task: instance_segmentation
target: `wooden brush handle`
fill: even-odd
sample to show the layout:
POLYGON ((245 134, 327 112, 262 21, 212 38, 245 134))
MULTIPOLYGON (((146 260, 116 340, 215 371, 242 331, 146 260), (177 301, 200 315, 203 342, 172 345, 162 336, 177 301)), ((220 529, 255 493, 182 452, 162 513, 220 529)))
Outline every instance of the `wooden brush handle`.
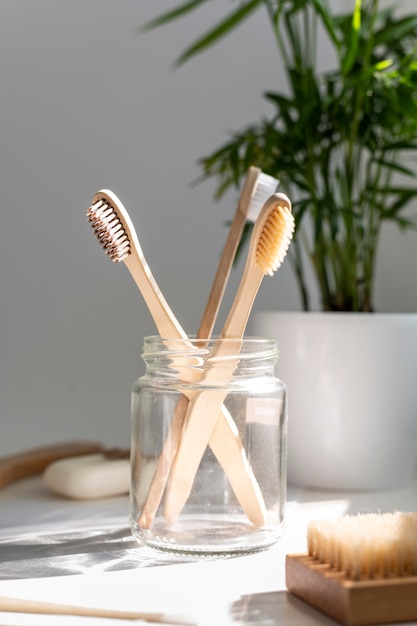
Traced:
POLYGON ((167 616, 160 613, 139 612, 125 611, 68 605, 8 597, 0 597, 0 612, 7 612, 31 614, 61 615, 65 615, 89 617, 97 617, 113 619, 141 621, 181 625, 184 626, 196 623, 189 620, 167 616))
MULTIPOLYGON (((208 388, 192 394, 189 402, 175 456, 173 460, 170 475, 170 483, 166 494, 164 514, 168 522, 172 522, 179 514, 190 493, 198 467, 208 443, 216 442, 217 436, 218 415, 229 390, 221 384, 232 376, 238 359, 230 358, 205 372, 204 381, 208 388)), ((266 514, 260 490, 253 502, 258 505, 255 514, 251 503, 249 510, 249 518, 257 526, 263 526, 266 514)), ((224 450, 223 459, 230 462, 230 453, 234 450, 231 446, 231 424, 228 424, 229 435, 225 438, 219 437, 219 451, 224 450)), ((213 350, 212 356, 225 356, 228 351, 233 355, 239 352, 234 341, 232 344, 219 344, 217 348, 213 350)), ((244 477, 248 477, 249 462, 245 468, 241 470, 241 479, 237 481, 238 486, 244 477)), ((231 416, 230 423, 235 424, 231 416)), ((226 467, 234 468, 232 464, 226 467)))
POLYGON ((32 449, 4 457, 0 461, 0 489, 20 479, 30 476, 42 473, 47 466, 53 462, 62 458, 72 457, 100 452, 104 449, 100 443, 78 441, 49 445, 32 449))
MULTIPOLYGON (((266 511, 262 493, 248 461, 237 427, 232 417, 223 405, 220 410, 219 418, 215 420, 214 429, 209 439, 209 444, 213 453, 224 470, 228 478, 236 497, 249 520, 256 526, 264 525, 266 515, 266 511)), ((141 513, 138 520, 139 526, 144 529, 150 529, 163 495, 173 464, 184 426, 184 421, 190 398, 184 395, 180 399, 177 404, 169 432, 166 439, 141 513)), ((177 508, 173 514, 169 508, 165 507, 165 514, 170 522, 178 512, 177 508)), ((194 478, 196 468, 191 469, 187 467, 187 478, 194 478)), ((189 493, 187 489, 181 496, 186 499, 189 493)))
MULTIPOLYGON (((225 385, 231 378, 238 361, 238 356, 234 359, 230 357, 240 352, 240 342, 244 335, 246 325, 253 302, 262 280, 263 273, 249 256, 235 299, 219 339, 236 339, 230 343, 219 343, 210 357, 228 357, 223 363, 219 362, 215 368, 208 369, 203 376, 204 383, 208 388, 194 394, 189 403, 176 453, 172 463, 169 488, 165 500, 165 518, 171 522, 179 515, 190 493, 200 461, 209 442, 216 431, 218 416, 227 393, 225 385)), ((262 509, 256 517, 255 525, 262 526, 265 522, 266 510, 262 509)), ((262 495, 259 489, 258 504, 262 495)), ((247 468, 241 475, 247 474, 247 468)))
POLYGON ((249 209, 256 186, 257 181, 261 171, 258 167, 251 166, 248 171, 242 191, 228 234, 226 242, 223 249, 216 273, 198 331, 197 338, 210 339, 220 307, 236 253, 238 248, 247 218, 249 209))

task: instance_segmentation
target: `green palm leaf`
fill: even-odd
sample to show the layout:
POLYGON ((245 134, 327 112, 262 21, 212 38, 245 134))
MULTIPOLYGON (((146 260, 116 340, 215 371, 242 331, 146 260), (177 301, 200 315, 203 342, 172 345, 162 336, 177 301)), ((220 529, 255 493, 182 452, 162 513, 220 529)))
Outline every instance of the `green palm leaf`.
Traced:
POLYGON ((154 19, 147 22, 138 28, 140 33, 148 31, 168 23, 172 21, 185 15, 201 5, 207 2, 209 0, 192 0, 180 5, 174 9, 163 14, 154 19))
POLYGON ((192 57, 206 49, 220 40, 223 36, 227 34, 237 26, 262 4, 262 0, 251 0, 242 5, 235 11, 200 38, 184 51, 176 61, 176 65, 180 66, 192 57))

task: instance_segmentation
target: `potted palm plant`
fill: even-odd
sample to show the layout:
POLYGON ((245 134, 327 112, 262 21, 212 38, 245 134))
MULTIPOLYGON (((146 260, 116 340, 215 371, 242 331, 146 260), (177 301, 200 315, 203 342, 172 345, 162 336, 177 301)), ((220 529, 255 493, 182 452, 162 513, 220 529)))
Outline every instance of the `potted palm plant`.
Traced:
MULTIPOLYGON (((351 0, 351 10, 341 14, 332 12, 330 0, 243 0, 186 49, 177 62, 181 64, 220 40, 256 11, 262 9, 270 22, 287 83, 285 91, 264 93, 271 106, 271 115, 238 130, 217 150, 200 160, 203 176, 217 178, 217 198, 234 186, 240 186, 250 164, 279 179, 282 189, 292 200, 297 230, 288 256, 298 285, 302 310, 310 311, 310 299, 305 267, 309 264, 317 281, 323 311, 338 315, 278 316, 277 327, 269 312, 255 314, 253 330, 277 335, 281 345, 280 375, 288 384, 290 400, 289 429, 289 479, 314 486, 355 487, 388 486, 406 481, 415 469, 417 454, 417 395, 410 371, 416 371, 417 327, 416 316, 399 315, 399 327, 393 316, 374 313, 374 281, 377 250, 383 225, 391 221, 403 229, 416 229, 417 219, 411 214, 417 191, 410 155, 417 149, 417 14, 398 16, 393 8, 381 8, 378 0, 351 0), (334 58, 334 68, 321 72, 317 60, 318 39, 325 38, 334 58), (330 317, 338 326, 337 331, 330 331, 330 317), (393 436, 388 425, 395 420, 396 432, 393 436), (360 365, 366 361, 367 372, 360 374, 360 365), (377 357, 368 342, 375 339, 377 357), (384 386, 390 393, 387 399, 381 395, 384 386), (379 400, 377 406, 370 405, 368 398, 379 400), (363 420, 374 418, 372 426, 363 420), (365 442, 365 431, 372 437, 365 442), (307 318, 307 335, 303 329, 307 318)), ((198 8, 206 0, 192 0, 152 20, 145 28, 161 26, 198 8)))

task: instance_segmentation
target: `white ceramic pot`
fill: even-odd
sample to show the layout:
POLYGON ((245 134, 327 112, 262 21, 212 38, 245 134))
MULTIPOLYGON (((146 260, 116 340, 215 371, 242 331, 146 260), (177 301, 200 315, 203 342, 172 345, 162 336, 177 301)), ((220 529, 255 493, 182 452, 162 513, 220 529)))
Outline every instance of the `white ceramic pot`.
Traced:
POLYGON ((288 482, 292 484, 327 489, 371 489, 395 487, 407 484, 415 474, 417 465, 417 314, 308 313, 300 312, 254 312, 249 330, 251 334, 276 337, 281 351, 276 373, 288 386, 288 482))

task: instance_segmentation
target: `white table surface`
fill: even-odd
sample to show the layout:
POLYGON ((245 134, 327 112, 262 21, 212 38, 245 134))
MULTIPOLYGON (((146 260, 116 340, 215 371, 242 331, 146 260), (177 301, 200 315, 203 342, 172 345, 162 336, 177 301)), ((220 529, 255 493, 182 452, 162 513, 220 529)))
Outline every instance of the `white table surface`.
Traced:
MULTIPOLYGON (((188 559, 155 551, 135 543, 128 529, 128 497, 122 497, 96 501, 79 502, 62 499, 50 493, 38 477, 22 480, 0 491, 0 595, 88 606, 140 611, 153 611, 186 615, 200 625, 221 626, 233 625, 294 626, 335 625, 334 621, 286 592, 284 572, 285 554, 305 551, 305 531, 308 520, 348 513, 398 510, 405 511, 417 510, 417 477, 413 484, 395 490, 349 493, 323 492, 289 488, 285 534, 275 546, 263 552, 240 557, 188 559)), ((0 626, 94 625, 125 624, 130 622, 92 618, 44 616, 0 613, 0 626)))

